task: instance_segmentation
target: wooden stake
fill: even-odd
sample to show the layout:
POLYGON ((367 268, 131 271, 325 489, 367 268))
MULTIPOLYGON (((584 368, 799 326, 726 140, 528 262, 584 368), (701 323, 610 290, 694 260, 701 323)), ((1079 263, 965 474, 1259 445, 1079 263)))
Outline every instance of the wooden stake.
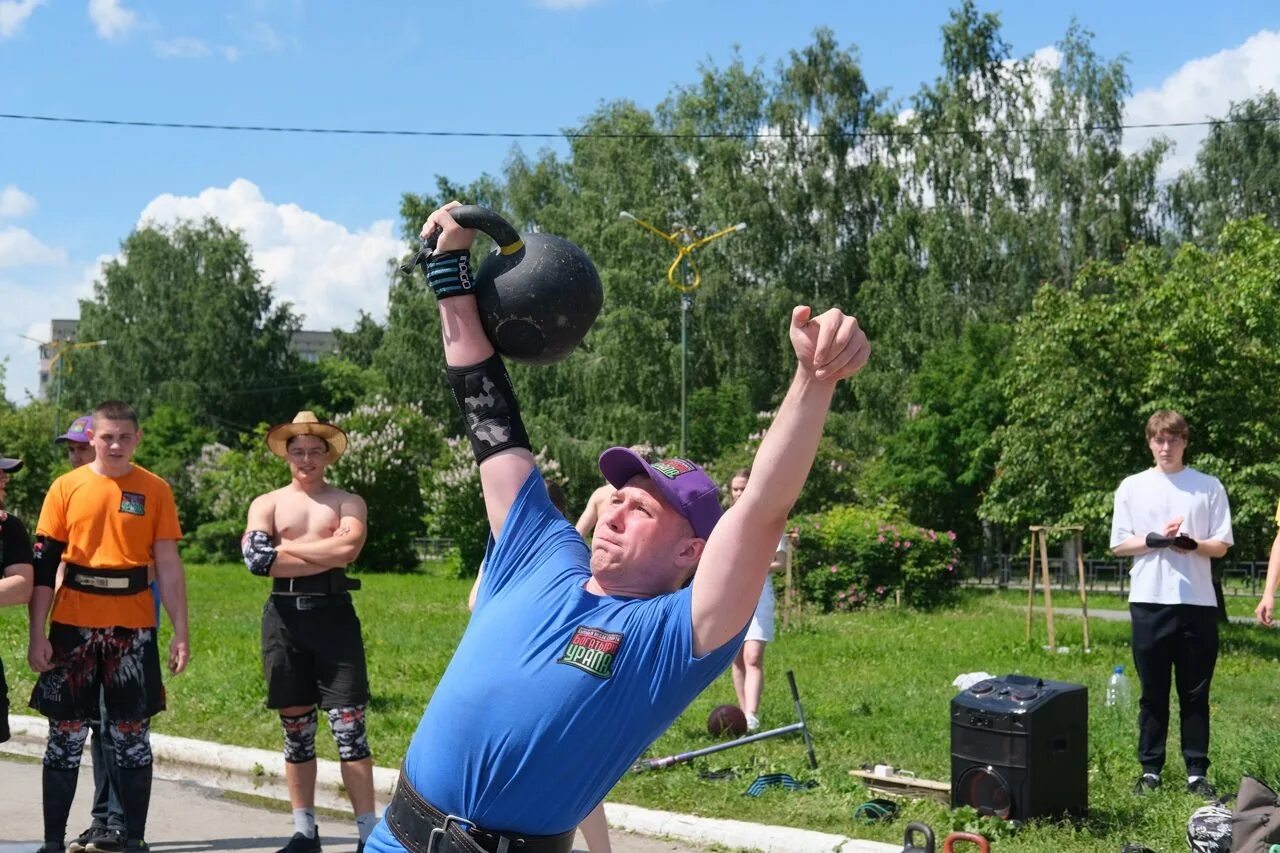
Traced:
POLYGON ((1044 597, 1048 635, 1048 644, 1051 650, 1056 650, 1056 639, 1049 567, 1047 552, 1047 531, 1043 529, 1040 532, 1039 546, 1041 559, 1042 579, 1044 586, 1044 597))

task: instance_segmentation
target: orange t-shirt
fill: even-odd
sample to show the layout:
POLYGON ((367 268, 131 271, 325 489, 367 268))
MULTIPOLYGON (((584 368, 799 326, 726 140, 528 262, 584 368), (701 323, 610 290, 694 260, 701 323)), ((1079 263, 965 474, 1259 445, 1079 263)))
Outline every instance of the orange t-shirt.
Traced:
MULTIPOLYGON (((84 465, 56 479, 45 497, 36 533, 66 543, 62 558, 68 563, 96 569, 125 569, 154 563, 153 547, 156 540, 176 540, 182 537, 172 490, 165 480, 137 465, 121 477, 113 478, 95 473, 90 465, 84 465)), ((108 627, 143 628, 156 626, 154 599, 149 589, 130 595, 101 595, 63 587, 57 593, 52 612, 53 621, 80 627, 108 627)))

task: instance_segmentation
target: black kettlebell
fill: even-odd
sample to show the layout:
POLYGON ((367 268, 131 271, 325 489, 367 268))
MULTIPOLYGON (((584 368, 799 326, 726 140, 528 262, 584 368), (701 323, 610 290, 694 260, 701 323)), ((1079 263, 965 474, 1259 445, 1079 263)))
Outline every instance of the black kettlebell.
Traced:
POLYGON ((918 822, 912 822, 907 824, 904 835, 904 845, 902 853, 935 853, 935 837, 933 831, 928 825, 918 822), (924 846, 916 846, 915 837, 917 833, 924 835, 924 846))
MULTIPOLYGON (((462 205, 449 211, 458 225, 483 231, 497 243, 473 279, 482 324, 495 349, 505 357, 530 364, 549 364, 566 358, 584 338, 603 305, 603 288, 597 271, 584 251, 566 239, 543 233, 534 233, 522 238, 509 223, 492 210, 474 205, 462 205)), ((427 262, 438 240, 438 234, 430 235, 414 258, 401 269, 410 274, 414 265, 421 264, 425 275, 427 262)))

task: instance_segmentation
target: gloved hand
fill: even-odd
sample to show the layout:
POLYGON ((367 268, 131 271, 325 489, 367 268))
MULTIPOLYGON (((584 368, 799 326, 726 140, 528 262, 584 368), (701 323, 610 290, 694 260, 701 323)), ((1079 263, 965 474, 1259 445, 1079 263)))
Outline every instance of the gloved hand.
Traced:
POLYGON ((276 549, 272 544, 270 535, 266 531, 255 530, 246 532, 242 538, 242 553, 246 567, 252 574, 260 576, 268 576, 277 555, 276 549))
POLYGON ((1166 548, 1172 546, 1175 541, 1174 537, 1163 536, 1155 532, 1149 532, 1146 537, 1146 546, 1153 549, 1166 548))
POLYGON ((1175 548, 1186 551, 1196 551, 1198 547, 1198 543, 1195 539, 1184 533, 1178 533, 1174 538, 1172 545, 1175 548))

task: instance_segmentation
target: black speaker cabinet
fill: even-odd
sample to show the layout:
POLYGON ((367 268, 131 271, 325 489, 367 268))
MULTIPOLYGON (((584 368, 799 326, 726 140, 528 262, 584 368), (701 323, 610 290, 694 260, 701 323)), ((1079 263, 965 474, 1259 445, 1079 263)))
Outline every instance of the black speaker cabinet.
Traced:
POLYGON ((1039 679, 1020 675, 1009 675, 978 682, 952 699, 951 707, 951 807, 972 806, 983 814, 1018 820, 1047 816, 1085 816, 1087 812, 1087 688, 1083 685, 1039 679))

